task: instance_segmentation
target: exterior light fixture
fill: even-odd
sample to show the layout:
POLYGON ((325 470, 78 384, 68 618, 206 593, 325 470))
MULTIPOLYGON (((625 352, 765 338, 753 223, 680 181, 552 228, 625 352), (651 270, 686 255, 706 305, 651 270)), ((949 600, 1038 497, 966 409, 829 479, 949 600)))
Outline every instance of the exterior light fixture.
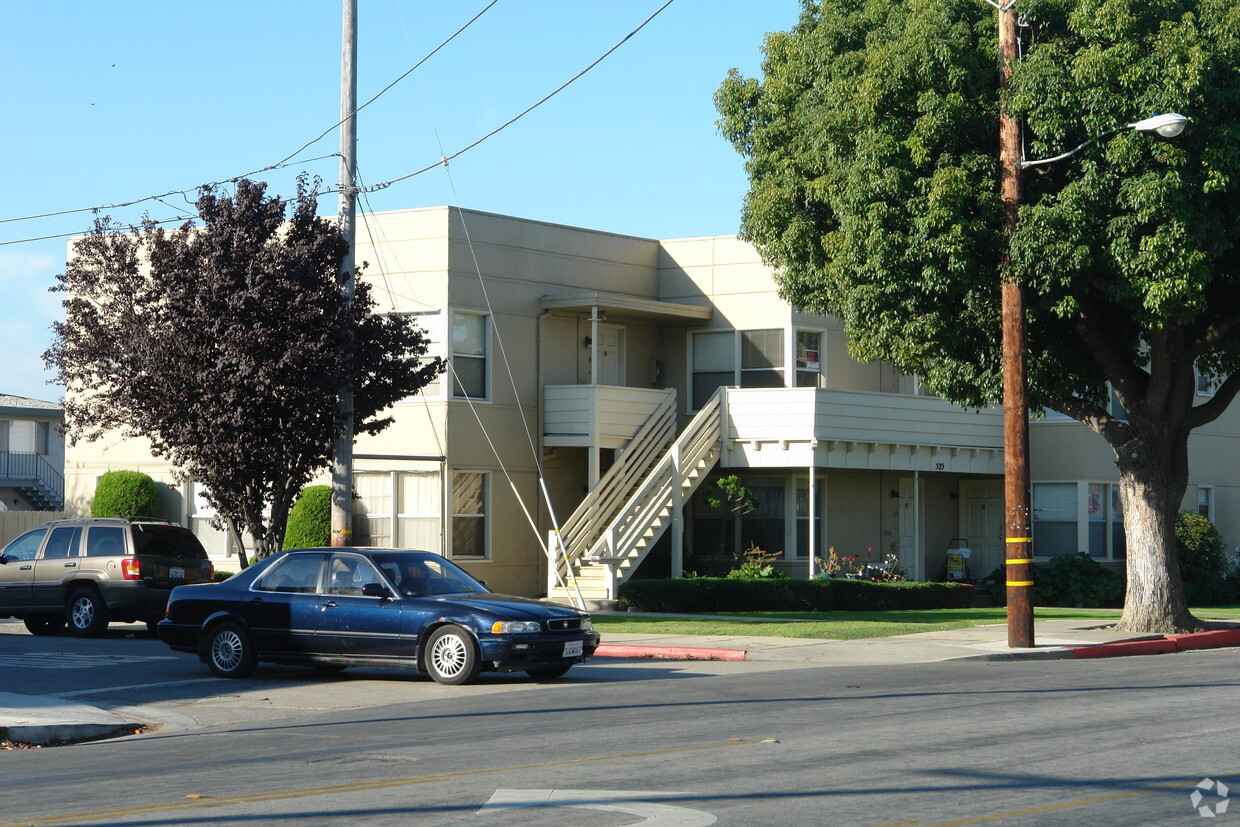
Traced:
POLYGON ((1072 156, 1101 138, 1126 130, 1154 133, 1165 138, 1172 138, 1181 134, 1188 122, 1189 118, 1177 113, 1157 114, 1151 117, 1104 132, 1086 141, 1069 151, 1051 158, 1033 161, 1021 160, 1016 163, 1019 169, 1054 163, 1072 156))

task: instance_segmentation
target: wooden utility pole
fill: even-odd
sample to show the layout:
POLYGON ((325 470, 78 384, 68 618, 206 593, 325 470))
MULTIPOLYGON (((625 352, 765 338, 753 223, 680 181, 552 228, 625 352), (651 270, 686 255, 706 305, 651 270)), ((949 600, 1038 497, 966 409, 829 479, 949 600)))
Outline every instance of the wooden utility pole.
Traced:
MULTIPOLYGON (((346 243, 346 252, 340 268, 339 279, 342 305, 352 305, 355 292, 354 253, 355 244, 356 116, 357 0, 343 0, 339 193, 339 229, 346 243)), ((352 478, 354 426, 353 393, 350 380, 339 389, 337 408, 341 430, 337 433, 333 445, 331 512, 331 542, 333 547, 349 546, 352 541, 352 478)), ((354 348, 354 334, 350 325, 339 347, 345 349, 351 364, 354 348)))
MULTIPOLYGON (((1001 286, 1004 431, 1006 589, 1009 648, 1034 647, 1032 600, 1032 536, 1029 467, 1029 428, 1027 404, 1027 348, 1025 302, 1022 287, 1006 277, 1001 286)), ((1022 196, 1020 123, 1001 103, 1000 118, 1000 181, 1005 240, 1009 242, 1014 229, 1022 196)), ((1018 60, 1018 28, 1017 13, 1010 2, 999 11, 1000 92, 1007 91, 1012 71, 1018 60)), ((1009 261, 1005 244, 1003 265, 1009 261)))

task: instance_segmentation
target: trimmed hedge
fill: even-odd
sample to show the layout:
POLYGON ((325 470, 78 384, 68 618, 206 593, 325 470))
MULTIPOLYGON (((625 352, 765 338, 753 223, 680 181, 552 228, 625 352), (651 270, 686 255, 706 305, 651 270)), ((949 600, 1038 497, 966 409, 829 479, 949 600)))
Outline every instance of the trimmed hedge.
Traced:
POLYGON ((973 585, 958 583, 916 582, 879 583, 836 578, 811 580, 743 580, 719 578, 633 580, 620 585, 619 606, 640 611, 671 613, 692 613, 766 611, 874 611, 953 608, 972 607, 974 592, 973 585))
POLYGON ((291 508, 288 518, 282 549, 313 548, 330 546, 331 512, 331 487, 326 485, 313 485, 303 488, 291 508))
POLYGON ((100 518, 113 517, 137 517, 154 518, 157 514, 157 491, 155 482, 149 475, 136 471, 118 470, 104 473, 99 479, 91 506, 91 516, 100 518))

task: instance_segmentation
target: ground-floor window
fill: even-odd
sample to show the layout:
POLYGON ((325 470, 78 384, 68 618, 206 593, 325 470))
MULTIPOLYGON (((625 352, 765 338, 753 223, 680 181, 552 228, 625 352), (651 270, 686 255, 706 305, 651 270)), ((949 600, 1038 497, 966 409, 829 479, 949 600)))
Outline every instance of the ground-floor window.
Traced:
POLYGON ((442 532, 443 489, 441 472, 437 467, 404 471, 354 472, 353 545, 419 549, 439 554, 443 553, 442 532))
MULTIPOLYGON (((757 547, 784 560, 806 559, 809 547, 809 483, 807 475, 775 476, 750 474, 739 475, 741 484, 748 492, 753 507, 733 514, 728 507, 710 508, 706 501, 707 494, 719 499, 718 492, 712 490, 710 481, 697 495, 694 505, 692 550, 694 554, 730 558, 752 547, 757 547)), ((820 500, 815 510, 816 536, 821 544, 822 509, 820 500)), ((823 487, 820 483, 815 494, 820 498, 823 487)))
POLYGON ((488 474, 479 472, 454 471, 452 477, 452 557, 479 559, 487 557, 487 490, 488 474))
POLYGON ((1118 485, 1109 483, 1066 482, 1062 483, 1035 483, 1032 487, 1034 553, 1036 557, 1051 557, 1084 552, 1097 559, 1122 559, 1125 554, 1125 545, 1122 510, 1118 485))

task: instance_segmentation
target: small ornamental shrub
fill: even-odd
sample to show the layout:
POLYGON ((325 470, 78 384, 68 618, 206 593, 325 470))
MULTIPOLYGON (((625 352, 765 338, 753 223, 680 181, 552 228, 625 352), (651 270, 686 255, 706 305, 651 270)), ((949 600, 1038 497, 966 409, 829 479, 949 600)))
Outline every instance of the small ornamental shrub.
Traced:
POLYGON ((316 485, 303 488, 290 510, 282 548, 286 550, 291 549, 325 547, 330 545, 331 513, 331 486, 316 485))
POLYGON ((775 567, 774 562, 778 560, 778 554, 770 553, 751 545, 743 554, 742 560, 738 566, 727 573, 726 577, 730 579, 755 580, 788 579, 788 575, 775 567))
POLYGON ((155 518, 157 513, 157 492, 154 480, 147 474, 136 471, 117 470, 104 473, 99 479, 91 506, 91 517, 136 517, 155 518))

